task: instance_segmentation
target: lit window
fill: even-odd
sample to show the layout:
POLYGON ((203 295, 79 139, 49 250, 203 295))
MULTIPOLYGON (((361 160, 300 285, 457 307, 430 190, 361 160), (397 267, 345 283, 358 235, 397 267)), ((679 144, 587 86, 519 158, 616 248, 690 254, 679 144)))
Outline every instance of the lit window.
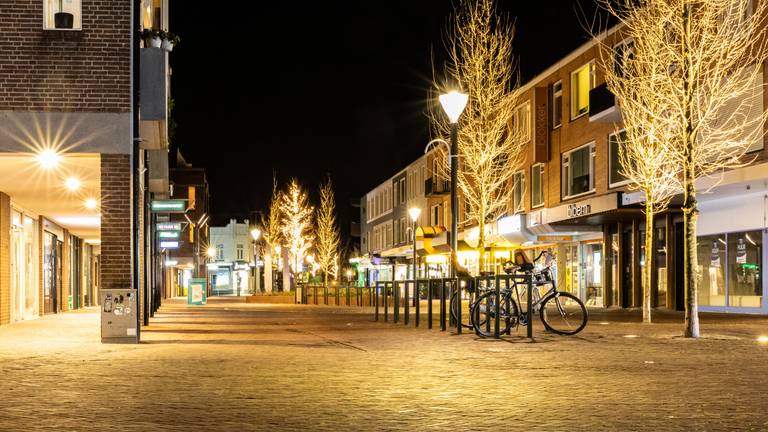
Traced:
POLYGON ((616 134, 609 135, 609 183, 610 187, 616 187, 627 183, 627 179, 621 173, 620 159, 619 158, 620 146, 623 147, 626 143, 626 131, 624 130, 616 134))
POLYGON ((237 260, 241 261, 244 260, 244 248, 242 244, 238 244, 237 247, 237 260))
POLYGON ((81 0, 44 0, 44 29, 50 29, 79 30, 83 27, 81 23, 82 17, 82 7, 81 0))
POLYGON ((218 244, 216 247, 216 257, 217 261, 223 261, 224 259, 224 245, 222 244, 218 244))
POLYGON ((562 157, 562 169, 563 189, 562 194, 564 199, 571 198, 583 194, 589 193, 594 191, 594 175, 595 143, 590 143, 579 148, 563 154, 562 157))
POLYGON ((531 169, 531 184, 532 190, 531 207, 535 208, 544 205, 544 164, 534 164, 531 169))
POLYGON ((524 203, 525 179, 524 172, 520 171, 513 175, 513 213, 523 212, 525 208, 524 203))
POLYGON ((515 109, 513 116, 513 127, 523 142, 529 141, 530 137, 530 102, 526 102, 515 109))
POLYGON ((594 62, 590 62, 575 71, 571 75, 571 120, 585 114, 589 111, 589 91, 595 87, 595 73, 594 62))
POLYGON ((562 82, 557 80, 552 86, 551 92, 552 96, 552 128, 554 129, 561 126, 562 122, 562 82))

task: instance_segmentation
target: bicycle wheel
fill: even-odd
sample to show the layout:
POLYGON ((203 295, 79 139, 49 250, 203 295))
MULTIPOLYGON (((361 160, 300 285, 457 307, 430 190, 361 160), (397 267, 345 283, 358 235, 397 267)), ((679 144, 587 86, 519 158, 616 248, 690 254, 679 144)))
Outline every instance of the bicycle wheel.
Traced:
MULTIPOLYGON (((481 337, 492 337, 494 331, 496 312, 496 305, 498 302, 498 297, 495 292, 491 291, 482 295, 476 300, 472 309, 472 322, 476 334, 481 337)), ((507 333, 516 321, 518 314, 518 308, 516 302, 511 298, 502 296, 502 302, 499 306, 500 334, 507 333)))
POLYGON ((557 292, 544 299, 540 309, 540 317, 546 329, 555 333, 563 335, 573 335, 581 331, 587 324, 588 316, 586 308, 582 302, 572 294, 563 292, 557 292))
MULTIPOLYGON (((456 322, 458 314, 457 313, 458 304, 457 297, 457 293, 455 292, 451 295, 450 304, 450 314, 452 322, 456 322)), ((472 328, 472 321, 473 317, 471 312, 472 306, 470 303, 469 324, 462 322, 462 326, 465 328, 472 328)), ((462 318, 464 315, 462 312, 462 318)))

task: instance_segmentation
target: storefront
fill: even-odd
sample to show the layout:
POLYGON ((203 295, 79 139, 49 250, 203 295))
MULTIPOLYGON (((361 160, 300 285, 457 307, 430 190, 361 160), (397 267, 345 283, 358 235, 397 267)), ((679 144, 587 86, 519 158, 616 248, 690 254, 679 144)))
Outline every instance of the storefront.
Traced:
POLYGON ((43 290, 44 314, 56 313, 62 310, 61 304, 63 272, 62 264, 63 260, 63 231, 59 227, 47 220, 43 220, 44 225, 43 244, 43 290))

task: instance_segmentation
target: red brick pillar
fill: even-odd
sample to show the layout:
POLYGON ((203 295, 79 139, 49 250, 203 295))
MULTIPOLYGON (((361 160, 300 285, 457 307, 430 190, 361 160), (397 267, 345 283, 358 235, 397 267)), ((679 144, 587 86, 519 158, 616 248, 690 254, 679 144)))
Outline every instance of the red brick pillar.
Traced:
POLYGON ((101 259, 100 274, 101 288, 108 289, 126 289, 132 287, 131 226, 131 194, 131 164, 130 155, 124 154, 101 154, 101 171, 100 175, 101 183, 101 259))
POLYGON ((10 291, 11 287, 10 270, 10 230, 11 224, 10 220, 11 216, 10 211, 10 198, 7 194, 0 192, 0 324, 8 324, 10 321, 10 303, 11 295, 10 291))

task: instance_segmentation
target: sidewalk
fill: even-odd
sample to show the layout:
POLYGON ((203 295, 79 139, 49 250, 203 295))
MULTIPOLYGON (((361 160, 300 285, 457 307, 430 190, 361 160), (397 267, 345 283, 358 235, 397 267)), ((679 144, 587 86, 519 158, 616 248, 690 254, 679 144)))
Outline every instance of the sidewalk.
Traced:
POLYGON ((339 430, 611 430, 768 430, 768 401, 765 397, 768 348, 754 339, 767 331, 765 318, 743 317, 710 319, 702 314, 704 338, 695 341, 678 337, 682 327, 676 314, 657 314, 662 324, 645 325, 629 322, 634 313, 611 311, 595 313, 583 334, 568 338, 544 334, 540 325, 535 326, 536 343, 517 336, 500 341, 479 340, 468 332, 461 336, 424 328, 372 321, 371 309, 292 305, 251 305, 234 298, 212 299, 206 307, 189 307, 177 300, 167 301, 143 333, 141 345, 102 345, 99 341, 98 310, 90 309, 0 328, 0 430, 156 431, 339 430))

